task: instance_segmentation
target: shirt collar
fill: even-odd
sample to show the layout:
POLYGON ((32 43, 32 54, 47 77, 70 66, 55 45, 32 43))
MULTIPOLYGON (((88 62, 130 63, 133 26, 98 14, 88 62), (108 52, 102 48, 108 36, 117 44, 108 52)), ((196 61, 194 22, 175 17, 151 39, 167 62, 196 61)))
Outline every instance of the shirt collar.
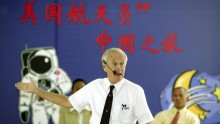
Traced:
MULTIPOLYGON (((124 82, 124 77, 122 80, 114 84, 114 86, 117 92, 119 92, 124 82)), ((112 85, 108 79, 109 78, 104 78, 104 89, 107 90, 109 89, 110 85, 112 85)))
POLYGON ((180 114, 186 110, 188 109, 185 107, 181 109, 180 110, 175 107, 173 107, 173 111, 175 114, 178 110, 180 114))

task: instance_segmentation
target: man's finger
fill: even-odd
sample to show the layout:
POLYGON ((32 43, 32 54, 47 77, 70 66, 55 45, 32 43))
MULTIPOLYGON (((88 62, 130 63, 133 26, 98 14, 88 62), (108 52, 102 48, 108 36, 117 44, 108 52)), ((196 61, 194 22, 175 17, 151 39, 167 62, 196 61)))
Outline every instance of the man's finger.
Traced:
POLYGON ((15 85, 18 89, 22 88, 23 84, 20 82, 16 83, 15 85))

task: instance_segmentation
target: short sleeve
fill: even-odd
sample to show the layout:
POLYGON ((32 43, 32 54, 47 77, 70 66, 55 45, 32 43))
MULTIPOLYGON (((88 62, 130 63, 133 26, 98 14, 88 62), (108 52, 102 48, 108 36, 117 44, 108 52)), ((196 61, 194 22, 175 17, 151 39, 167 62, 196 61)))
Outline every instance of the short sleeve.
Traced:
POLYGON ((144 90, 140 87, 138 92, 136 98, 134 109, 135 114, 137 117, 139 124, 145 124, 150 122, 153 121, 153 117, 149 108, 147 102, 144 92, 144 90))
POLYGON ((81 112, 85 107, 87 104, 88 106, 88 100, 90 96, 90 91, 91 87, 90 89, 91 85, 89 84, 85 86, 75 93, 70 96, 69 99, 69 100, 72 105, 74 109, 76 109, 77 112, 81 112))

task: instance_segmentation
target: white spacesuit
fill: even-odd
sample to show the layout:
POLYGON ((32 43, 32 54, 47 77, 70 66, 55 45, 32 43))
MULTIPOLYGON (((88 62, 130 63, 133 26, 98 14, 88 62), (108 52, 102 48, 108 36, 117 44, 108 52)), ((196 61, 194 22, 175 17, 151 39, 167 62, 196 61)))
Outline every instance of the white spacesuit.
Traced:
MULTIPOLYGON (((32 48, 23 50, 21 54, 22 62, 23 67, 21 72, 22 74, 22 82, 29 82, 29 77, 32 77, 35 81, 37 86, 42 89, 47 91, 59 94, 65 94, 69 93, 71 89, 72 83, 70 79, 66 73, 60 68, 58 66, 58 60, 57 58, 55 49, 52 47, 42 47, 40 48, 32 48)), ((20 118, 22 123, 27 123, 29 122, 30 112, 31 109, 32 113, 32 123, 35 124, 48 124, 50 117, 52 117, 53 123, 57 124, 59 121, 59 111, 60 107, 34 94, 28 93, 21 91, 20 90, 19 109, 20 118)))

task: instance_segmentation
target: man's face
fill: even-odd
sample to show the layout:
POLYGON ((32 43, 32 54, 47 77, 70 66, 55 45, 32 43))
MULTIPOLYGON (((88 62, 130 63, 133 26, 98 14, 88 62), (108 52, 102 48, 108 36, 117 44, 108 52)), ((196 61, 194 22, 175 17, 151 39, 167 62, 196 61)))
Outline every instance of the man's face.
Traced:
POLYGON ((85 83, 81 81, 79 81, 75 83, 73 88, 72 93, 74 93, 81 89, 81 88, 85 86, 85 83))
POLYGON ((107 62, 106 63, 106 64, 103 63, 102 65, 104 70, 107 74, 109 81, 113 84, 114 84, 123 79, 124 77, 126 65, 125 57, 122 53, 116 52, 113 52, 109 53, 107 62), (116 74, 112 74, 114 73, 110 70, 116 71, 116 74), (106 65, 107 63, 108 67, 106 65))
POLYGON ((184 108, 188 99, 185 91, 183 90, 185 89, 175 89, 173 93, 172 99, 174 103, 174 105, 177 109, 181 109, 184 108))

